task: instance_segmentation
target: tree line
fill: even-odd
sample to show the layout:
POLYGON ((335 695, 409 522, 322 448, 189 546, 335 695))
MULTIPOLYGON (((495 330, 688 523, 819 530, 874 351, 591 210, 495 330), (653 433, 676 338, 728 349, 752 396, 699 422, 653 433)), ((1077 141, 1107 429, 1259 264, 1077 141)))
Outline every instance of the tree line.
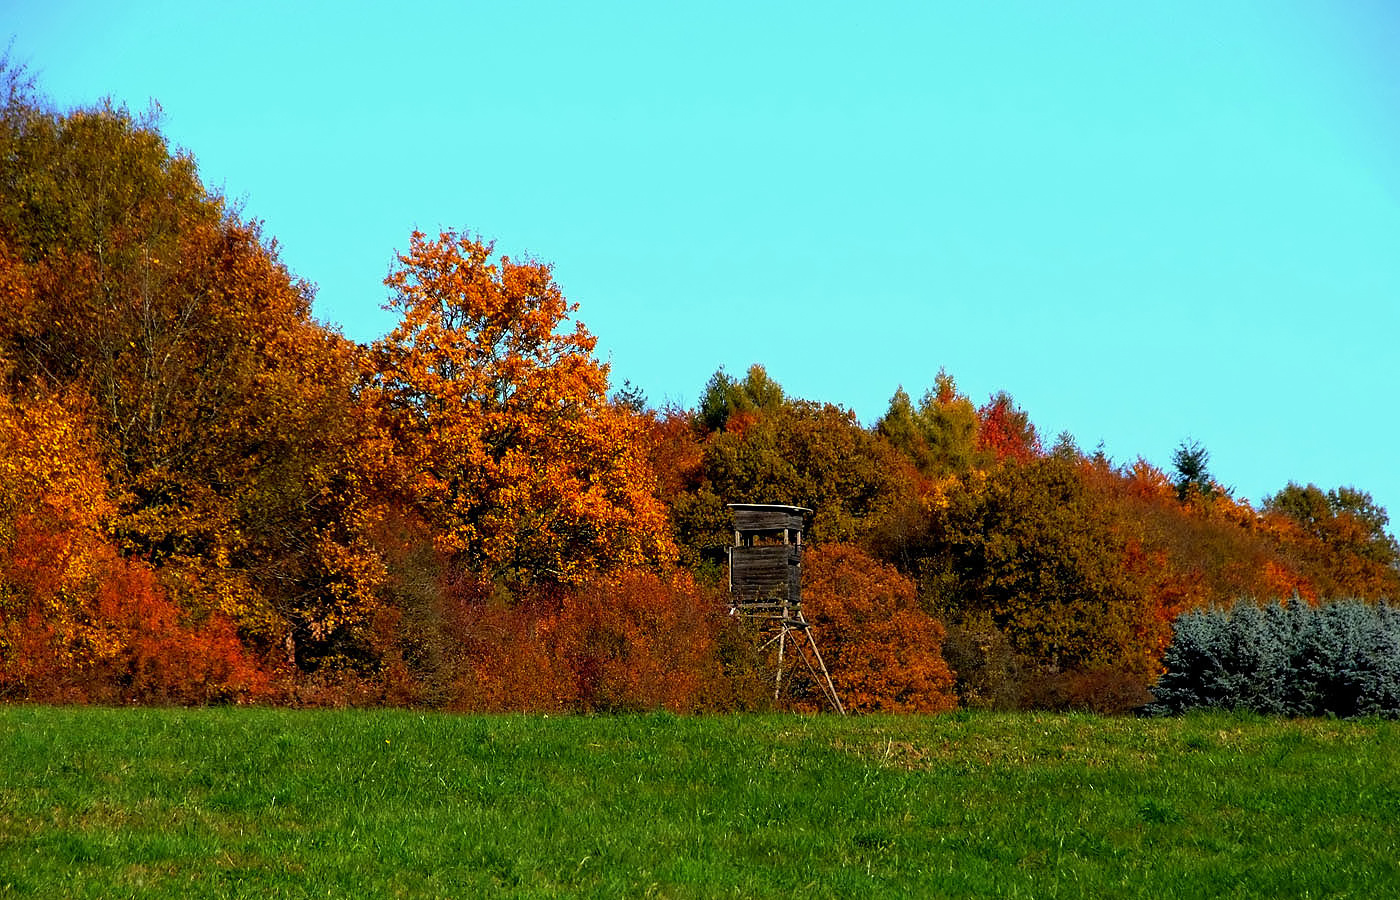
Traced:
MULTIPOLYGON (((1400 597, 1400 555, 1385 512, 1362 490, 1289 483, 1255 509, 1211 478, 1205 448, 1183 443, 1169 473, 1139 459, 1125 466, 1079 449, 1067 434, 1048 445, 1008 393, 977 404, 942 370, 917 400, 900 387, 873 427, 839 406, 789 396, 758 364, 740 376, 717 370, 694 408, 653 408, 630 383, 610 392, 610 370, 544 261, 499 254, 491 241, 465 231, 410 235, 384 284, 397 327, 365 346, 312 317, 313 285, 290 272, 258 222, 201 183, 193 157, 168 145, 157 119, 109 102, 61 112, 42 99, 22 67, 3 63, 0 185, 0 696, 15 701, 389 703, 468 709, 750 709, 772 704, 762 657, 744 626, 726 615, 724 559, 732 528, 726 502, 779 502, 811 507, 805 596, 842 696, 854 709, 937 710, 961 705, 1125 708, 1144 701, 1180 613, 1242 598, 1400 597)), ((798 684, 788 704, 815 708, 818 697, 798 684)))

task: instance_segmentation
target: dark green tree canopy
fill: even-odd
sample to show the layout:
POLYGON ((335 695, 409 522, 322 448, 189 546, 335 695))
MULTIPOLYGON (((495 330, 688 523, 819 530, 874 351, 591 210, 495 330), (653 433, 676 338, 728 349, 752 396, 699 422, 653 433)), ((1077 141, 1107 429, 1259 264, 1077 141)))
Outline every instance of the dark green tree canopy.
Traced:
POLYGON ((787 400, 780 385, 768 375, 763 366, 754 363, 748 370, 743 380, 737 380, 728 375, 722 367, 713 374, 707 384, 696 411, 697 422, 705 432, 722 431, 736 414, 754 414, 778 410, 787 400))
POLYGON ((1077 460, 1049 455, 1026 463, 1004 463, 984 473, 968 473, 942 503, 931 506, 923 533, 910 541, 907 552, 919 576, 925 606, 949 623, 989 623, 1008 637, 1014 650, 1053 669, 1115 665, 1141 668, 1147 664, 1133 629, 1143 618, 1147 597, 1124 561, 1125 537, 1112 508, 1080 478, 1077 460))
POLYGON ((1198 441, 1183 441, 1174 452, 1172 458, 1176 476, 1173 482, 1180 500, 1185 501, 1192 493, 1205 497, 1213 496, 1217 489, 1208 467, 1210 455, 1207 449, 1198 441))

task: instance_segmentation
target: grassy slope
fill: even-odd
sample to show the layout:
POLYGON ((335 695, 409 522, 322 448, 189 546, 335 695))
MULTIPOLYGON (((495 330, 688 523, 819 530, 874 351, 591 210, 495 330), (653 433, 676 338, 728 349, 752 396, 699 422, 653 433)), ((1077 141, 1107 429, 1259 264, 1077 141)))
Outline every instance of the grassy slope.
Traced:
POLYGON ((472 896, 476 895, 709 896, 1386 896, 1400 886, 1400 724, 1326 721, 1285 722, 1215 716, 1163 721, 1044 715, 953 715, 930 718, 670 717, 460 717, 400 712, 0 708, 0 896, 472 896))

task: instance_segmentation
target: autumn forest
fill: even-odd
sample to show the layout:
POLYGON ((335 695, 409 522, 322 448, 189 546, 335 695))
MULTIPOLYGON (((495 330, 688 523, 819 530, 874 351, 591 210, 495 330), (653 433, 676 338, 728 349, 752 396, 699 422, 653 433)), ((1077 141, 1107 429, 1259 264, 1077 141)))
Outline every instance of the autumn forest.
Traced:
MULTIPOLYGON (((726 548, 732 539, 730 501, 809 507, 803 600, 842 699, 851 710, 936 711, 958 707, 1132 709, 1148 701, 1178 614, 1242 599, 1400 599, 1400 552, 1383 509, 1358 487, 1286 483, 1255 507, 1212 477, 1207 447, 1184 441, 1168 470, 1081 449, 1070 435, 1043 436, 1009 393, 972 399, 935 360, 913 392, 894 385, 887 411, 869 427, 838 405, 791 396, 757 363, 743 373, 714 372, 694 408, 657 408, 595 355, 595 340, 543 261, 516 257, 469 230, 405 234, 383 289, 398 326, 371 345, 356 344, 312 316, 313 273, 290 273, 256 219, 201 183, 194 157, 169 147, 157 120, 109 103, 61 112, 44 102, 22 68, 3 67, 0 172, 0 700, 70 703, 408 705, 463 710, 751 710, 773 705, 768 662, 743 622, 727 614, 726 548)), ((781 706, 819 709, 816 687, 796 682, 781 706)))

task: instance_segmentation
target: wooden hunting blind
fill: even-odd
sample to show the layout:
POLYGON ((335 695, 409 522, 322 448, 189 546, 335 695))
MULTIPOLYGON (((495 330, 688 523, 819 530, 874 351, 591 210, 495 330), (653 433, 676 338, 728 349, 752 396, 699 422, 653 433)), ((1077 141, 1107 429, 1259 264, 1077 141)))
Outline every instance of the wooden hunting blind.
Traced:
POLYGON ((756 621, 766 636, 763 647, 776 646, 777 653, 774 698, 778 699, 784 686, 783 669, 789 639, 826 699, 837 712, 845 712, 816 644, 811 627, 802 612, 801 583, 802 539, 805 517, 812 510, 788 504, 727 504, 734 514, 733 544, 729 549, 729 581, 733 613, 756 621))
POLYGON ((801 601, 801 540, 804 524, 804 514, 811 512, 803 507, 753 504, 730 504, 734 517, 734 542, 730 550, 730 589, 738 605, 747 609, 780 609, 785 605, 797 606, 801 601))

